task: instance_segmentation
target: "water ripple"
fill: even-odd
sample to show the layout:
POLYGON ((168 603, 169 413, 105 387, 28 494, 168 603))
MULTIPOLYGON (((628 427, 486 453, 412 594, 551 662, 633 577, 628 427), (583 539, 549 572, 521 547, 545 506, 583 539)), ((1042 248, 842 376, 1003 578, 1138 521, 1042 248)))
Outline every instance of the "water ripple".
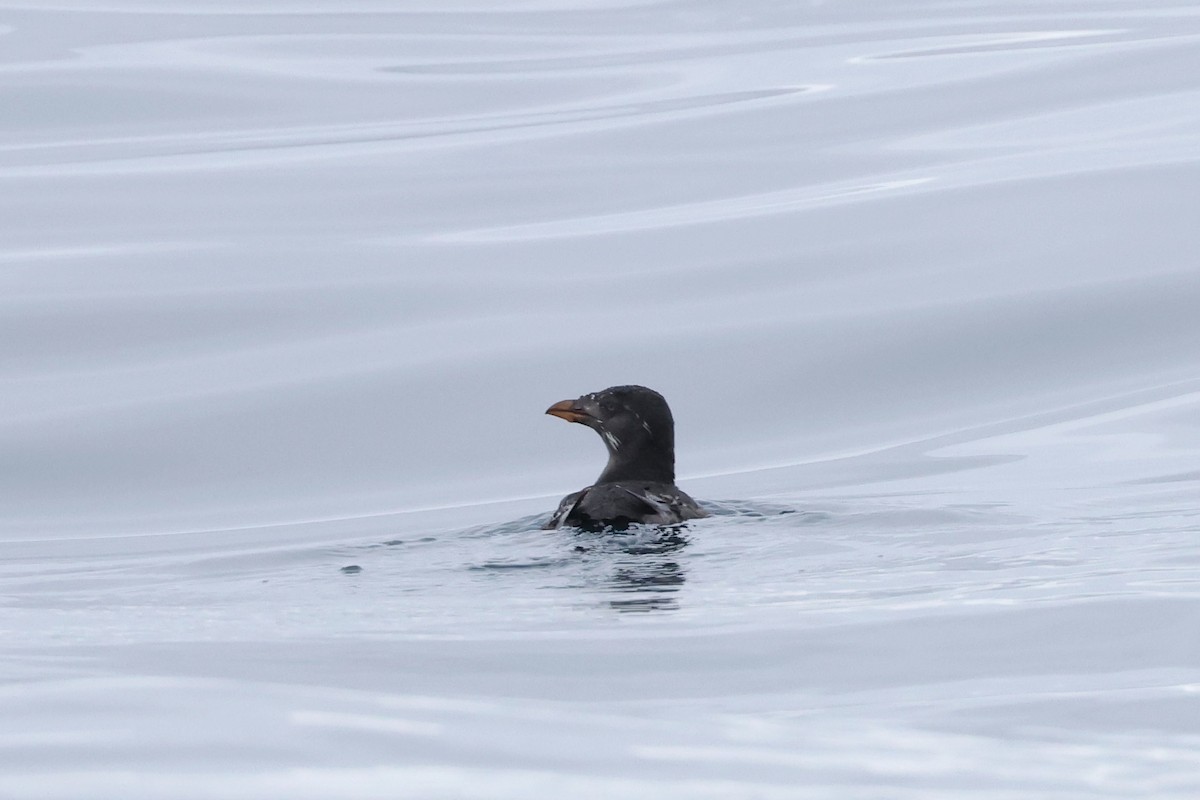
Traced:
POLYGON ((1200 459, 1200 225, 1200 13, 1186 4, 1154 9, 1128 0, 997 5, 574 0, 417 2, 53 0, 4 3, 0 84, 0 693, 0 794, 5 796, 468 797, 1196 797, 1200 670, 1196 484, 1200 459), (605 452, 592 433, 541 414, 555 400, 629 381, 663 390, 676 416, 679 483, 713 513, 686 526, 604 535, 540 528, 560 496, 594 480, 605 452))

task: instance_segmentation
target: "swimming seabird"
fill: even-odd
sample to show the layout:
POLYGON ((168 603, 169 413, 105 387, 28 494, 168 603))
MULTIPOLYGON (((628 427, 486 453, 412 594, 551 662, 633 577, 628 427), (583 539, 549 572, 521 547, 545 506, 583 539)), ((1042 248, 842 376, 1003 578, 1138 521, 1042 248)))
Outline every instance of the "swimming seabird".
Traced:
POLYGON ((672 525, 688 520, 707 516, 707 512, 674 484, 674 426, 672 414, 665 400, 659 393, 642 386, 631 385, 614 387, 553 404, 545 413, 590 427, 601 436, 609 455, 607 466, 593 485, 565 497, 545 527, 549 529, 570 526, 591 530, 612 529, 623 530, 631 524, 672 525))

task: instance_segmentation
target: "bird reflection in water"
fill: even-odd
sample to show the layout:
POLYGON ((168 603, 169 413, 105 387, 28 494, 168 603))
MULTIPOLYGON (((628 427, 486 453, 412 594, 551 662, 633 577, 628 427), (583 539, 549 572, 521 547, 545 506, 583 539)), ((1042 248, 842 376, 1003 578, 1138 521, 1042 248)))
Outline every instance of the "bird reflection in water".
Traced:
POLYGON ((633 534, 605 534, 602 544, 587 547, 580 545, 577 549, 583 552, 618 555, 612 575, 606 580, 607 588, 624 596, 609 601, 610 607, 619 612, 639 612, 670 611, 679 609, 677 594, 686 580, 684 570, 675 556, 689 543, 679 526, 642 529, 633 534))

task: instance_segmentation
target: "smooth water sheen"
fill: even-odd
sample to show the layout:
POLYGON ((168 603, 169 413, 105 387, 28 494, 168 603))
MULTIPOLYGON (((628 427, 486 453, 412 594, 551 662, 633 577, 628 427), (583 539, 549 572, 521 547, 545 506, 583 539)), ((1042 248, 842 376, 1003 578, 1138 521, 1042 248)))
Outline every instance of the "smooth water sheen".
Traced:
POLYGON ((61 798, 435 798, 1192 799, 1200 789, 1200 4, 1092 1, 452 0, 0 0, 0 798, 61 798), (660 389, 676 411, 680 484, 715 512, 685 529, 604 536, 538 530, 560 497, 598 475, 605 451, 593 433, 541 414, 551 403, 622 382, 660 389))

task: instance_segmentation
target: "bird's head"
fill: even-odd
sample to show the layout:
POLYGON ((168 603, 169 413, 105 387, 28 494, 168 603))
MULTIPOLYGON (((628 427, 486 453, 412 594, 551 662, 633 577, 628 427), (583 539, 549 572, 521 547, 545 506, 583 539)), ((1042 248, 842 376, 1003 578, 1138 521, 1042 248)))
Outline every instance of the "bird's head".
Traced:
POLYGON ((674 460, 673 417, 665 399, 658 393, 643 386, 617 386, 552 405, 545 413, 573 422, 583 424, 597 431, 609 452, 609 463, 597 483, 625 480, 643 480, 667 483, 674 483, 674 460))

